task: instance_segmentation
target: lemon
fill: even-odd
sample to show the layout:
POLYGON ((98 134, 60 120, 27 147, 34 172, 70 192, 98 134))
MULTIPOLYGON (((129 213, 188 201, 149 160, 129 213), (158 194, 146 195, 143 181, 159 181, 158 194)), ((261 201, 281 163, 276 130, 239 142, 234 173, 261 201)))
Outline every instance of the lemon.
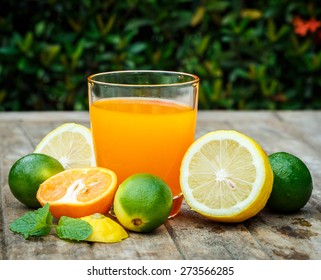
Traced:
POLYGON ((181 187, 186 201, 191 209, 212 220, 224 222, 241 222, 255 215, 264 208, 272 190, 273 178, 273 173, 268 158, 266 154, 258 143, 244 134, 233 130, 219 130, 206 134, 194 142, 187 151, 182 161, 180 176, 181 187))
POLYGON ((92 226, 93 230, 92 234, 86 239, 87 241, 96 242, 110 243, 119 242, 128 237, 128 235, 124 228, 116 222, 102 214, 99 213, 95 213, 95 214, 80 218, 81 219, 87 222, 92 226))
POLYGON ((114 199, 114 212, 119 222, 128 230, 139 232, 150 232, 156 229, 166 221, 170 213, 172 206, 172 192, 166 183, 160 178, 151 174, 145 173, 139 173, 129 177, 121 184, 116 192, 114 199))
POLYGON ((272 192, 268 201, 267 206, 273 210, 286 213, 297 211, 306 205, 312 193, 313 186, 311 173, 303 161, 294 155, 284 152, 277 152, 268 156, 272 167, 274 175, 274 180, 272 192))
POLYGON ((63 171, 64 169, 60 162, 50 156, 42 154, 29 154, 19 159, 14 163, 9 172, 8 179, 8 183, 11 191, 14 196, 21 202, 27 206, 34 208, 40 207, 41 206, 36 197, 37 192, 41 183, 42 183, 47 179, 56 174, 63 171))
POLYGON ((92 167, 96 165, 91 132, 87 127, 78 124, 72 123, 67 123, 58 127, 47 134, 40 142, 37 146, 34 152, 37 153, 41 153, 49 155, 59 160, 65 169, 78 168, 83 168, 92 167))

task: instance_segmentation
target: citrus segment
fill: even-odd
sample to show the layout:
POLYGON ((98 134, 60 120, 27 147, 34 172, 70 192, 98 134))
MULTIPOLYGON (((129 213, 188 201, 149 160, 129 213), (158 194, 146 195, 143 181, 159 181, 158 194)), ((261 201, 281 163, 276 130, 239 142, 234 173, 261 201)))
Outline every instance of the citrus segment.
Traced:
POLYGON ((87 241, 96 242, 110 243, 119 242, 128 237, 127 233, 122 226, 108 217, 105 216, 99 213, 95 213, 95 214, 80 218, 83 220, 87 222, 92 226, 93 230, 92 234, 86 239, 87 241))
POLYGON ((61 162, 65 169, 76 168, 81 168, 92 167, 96 165, 93 147, 91 131, 86 127, 78 124, 72 123, 67 123, 58 127, 47 134, 40 142, 37 146, 34 152, 37 153, 41 153, 49 155, 55 158, 61 162))
POLYGON ((88 168, 68 169, 48 179, 40 185, 37 194, 37 198, 41 205, 48 203, 50 204, 50 210, 54 217, 58 218, 62 216, 67 216, 77 218, 82 217, 96 213, 107 213, 111 207, 113 199, 117 186, 117 180, 116 175, 113 171, 103 168, 96 167, 94 168, 88 168))
POLYGON ((219 130, 207 134, 195 141, 187 151, 182 161, 180 179, 182 190, 186 201, 192 209, 210 219, 225 222, 241 222, 253 216, 263 209, 268 199, 272 189, 273 179, 273 173, 266 154, 262 149, 259 144, 249 137, 236 131, 230 130, 219 130))

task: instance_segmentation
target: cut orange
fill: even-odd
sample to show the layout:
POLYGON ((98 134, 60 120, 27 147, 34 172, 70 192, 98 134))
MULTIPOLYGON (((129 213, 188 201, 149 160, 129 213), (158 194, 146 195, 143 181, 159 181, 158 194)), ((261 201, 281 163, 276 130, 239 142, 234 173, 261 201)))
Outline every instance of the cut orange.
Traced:
POLYGON ((69 169, 59 173, 48 179, 41 184, 37 192, 37 198, 41 205, 48 203, 50 204, 50 211, 54 217, 59 218, 62 216, 66 216, 78 218, 97 213, 105 214, 110 210, 117 187, 117 179, 116 174, 112 171, 104 168, 96 167, 88 168, 69 169))

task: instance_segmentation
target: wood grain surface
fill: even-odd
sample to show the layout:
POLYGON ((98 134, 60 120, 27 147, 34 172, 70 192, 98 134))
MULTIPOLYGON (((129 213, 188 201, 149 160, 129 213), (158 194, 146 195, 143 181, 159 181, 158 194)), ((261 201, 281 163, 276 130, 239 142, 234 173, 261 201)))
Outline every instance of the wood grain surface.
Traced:
POLYGON ((26 240, 20 235, 12 233, 9 229, 10 223, 30 210, 15 199, 9 189, 7 179, 10 168, 17 159, 33 151, 36 145, 49 131, 66 122, 76 122, 89 127, 89 117, 88 112, 14 112, 0 113, 0 218, 0 259, 5 260, 34 259, 99 260, 103 259, 132 260, 177 260, 181 259, 194 260, 219 260, 244 260, 251 259, 255 260, 286 259, 298 260, 305 259, 321 259, 321 133, 320 127, 321 119, 321 111, 246 111, 201 111, 198 115, 196 139, 209 131, 221 129, 233 129, 244 133, 258 141, 268 154, 279 151, 284 151, 294 154, 304 161, 312 173, 314 188, 310 202, 298 213, 287 215, 276 214, 265 209, 256 216, 240 224, 226 224, 209 221, 191 210, 185 202, 179 214, 152 233, 148 234, 129 233, 130 237, 122 242, 113 244, 104 244, 81 242, 68 242, 60 239, 53 233, 48 236, 26 240))

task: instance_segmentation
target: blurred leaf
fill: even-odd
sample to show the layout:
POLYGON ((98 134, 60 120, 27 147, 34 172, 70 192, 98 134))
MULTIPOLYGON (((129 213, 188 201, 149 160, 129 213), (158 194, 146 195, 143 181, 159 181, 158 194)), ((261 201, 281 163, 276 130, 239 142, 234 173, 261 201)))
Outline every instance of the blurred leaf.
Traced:
POLYGON ((33 41, 33 36, 32 32, 27 32, 24 38, 21 38, 17 43, 17 44, 19 48, 22 52, 27 53, 30 49, 32 45, 33 41))
POLYGON ((51 65, 53 61, 60 51, 61 48, 60 45, 50 45, 46 46, 42 53, 40 55, 40 59, 41 63, 47 67, 51 65))
POLYGON ((227 9, 227 8, 231 6, 231 1, 227 0, 213 0, 211 1, 205 1, 204 6, 205 4, 206 10, 210 11, 221 12, 222 12, 227 9))
POLYGON ((96 17, 98 26, 100 31, 101 35, 104 36, 109 33, 113 26, 115 22, 116 18, 116 16, 115 15, 111 15, 108 19, 107 23, 105 24, 103 20, 103 18, 101 14, 98 14, 96 17))
POLYGON ((138 42, 131 44, 128 50, 131 53, 135 54, 139 53, 143 51, 147 48, 147 44, 143 42, 138 42))
POLYGON ((38 36, 42 36, 44 33, 46 29, 46 25, 45 21, 42 21, 38 22, 35 26, 35 35, 38 36))
POLYGON ((200 55, 204 55, 204 54, 208 48, 211 38, 210 35, 205 35, 201 40, 201 41, 197 49, 198 54, 200 55))
POLYGON ((253 20, 257 20, 261 18, 262 16, 262 12, 260 10, 256 9, 242 9, 241 12, 241 17, 245 17, 250 19, 253 20))
POLYGON ((9 46, 5 47, 0 47, 0 56, 6 57, 7 56, 13 56, 17 54, 18 54, 18 50, 14 47, 9 46))
POLYGON ((201 6, 199 6, 196 10, 192 17, 190 25, 194 27, 195 26, 199 24, 203 20, 205 13, 206 12, 205 7, 201 6))

